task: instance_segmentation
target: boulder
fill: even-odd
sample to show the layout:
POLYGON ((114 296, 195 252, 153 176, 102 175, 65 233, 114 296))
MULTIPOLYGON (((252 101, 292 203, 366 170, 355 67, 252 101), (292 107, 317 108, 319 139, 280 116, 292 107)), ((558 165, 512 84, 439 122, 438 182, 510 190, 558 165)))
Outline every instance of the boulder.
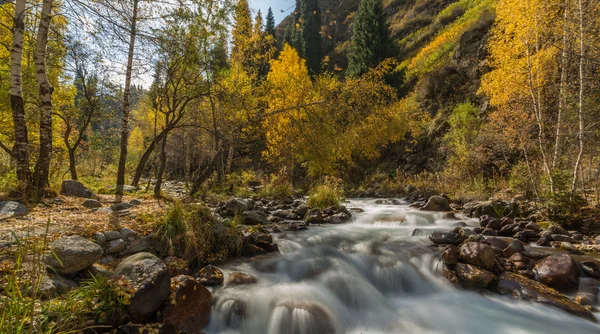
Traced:
POLYGON ((577 240, 569 236, 560 234, 552 234, 551 236, 554 241, 562 242, 575 243, 579 243, 577 240))
POLYGON ((102 205, 98 200, 92 199, 88 199, 84 201, 82 205, 87 208, 92 209, 98 208, 102 207, 102 205))
POLYGON ((347 222, 351 217, 352 216, 348 213, 344 212, 340 212, 329 216, 324 219, 325 222, 331 224, 342 224, 347 222))
POLYGON ((281 218, 285 220, 298 220, 302 219, 297 215, 288 210, 278 210, 272 213, 273 216, 281 218))
POLYGON ((80 182, 75 180, 63 180, 61 187, 60 194, 71 197, 79 197, 91 199, 97 199, 97 196, 93 192, 80 182))
POLYGON ((180 275, 171 279, 171 292, 169 301, 160 311, 162 323, 170 325, 179 332, 192 333, 197 333, 207 325, 209 320, 212 306, 212 296, 210 291, 192 277, 184 275, 180 275))
POLYGON ((134 291, 127 308, 129 313, 135 321, 141 322, 147 319, 155 313, 158 309, 168 298, 170 291, 170 279, 167 266, 157 257, 149 253, 139 253, 129 257, 122 261, 113 273, 117 277, 121 276, 127 279, 132 283, 134 291))
POLYGON ((588 261, 584 261, 580 262, 580 265, 583 272, 584 273, 588 276, 595 278, 600 278, 600 264, 596 261, 590 260, 586 260, 588 261))
POLYGON ((300 217, 300 219, 304 219, 308 211, 308 206, 304 204, 300 204, 299 206, 295 208, 292 212, 300 217))
POLYGON ((421 210, 426 211, 452 211, 452 209, 450 208, 448 200, 446 198, 439 196, 431 196, 428 201, 421 209, 421 210))
POLYGON ((494 267, 496 262, 495 259, 496 255, 494 251, 491 246, 482 243, 476 242, 467 242, 461 246, 460 251, 460 257, 465 263, 473 265, 481 268, 487 270, 492 270, 494 267))
POLYGON ((554 254, 556 255, 551 255, 539 261, 536 265, 534 270, 538 281, 548 286, 561 291, 576 289, 578 285, 579 275, 579 268, 576 261, 570 256, 566 254, 554 254))
POLYGON ((465 213, 471 217, 480 217, 484 215, 487 215, 491 217, 500 218, 507 216, 513 217, 517 215, 518 211, 518 203, 510 201, 490 200, 491 201, 477 202, 473 202, 467 203, 463 206, 465 213))
POLYGON ((523 243, 517 240, 513 240, 503 251, 503 256, 507 258, 509 258, 513 255, 517 253, 521 252, 525 250, 523 243))
POLYGON ((494 237, 493 237, 485 239, 482 243, 483 243, 487 244, 493 247, 499 248, 500 249, 504 249, 509 246, 509 243, 506 241, 502 239, 494 237))
POLYGON ((49 244, 50 251, 44 255, 44 263, 61 274, 67 275, 76 273, 92 265, 102 257, 103 251, 101 246, 82 237, 78 236, 71 236, 61 238, 49 244))
POLYGON ((245 225, 265 225, 269 223, 269 222, 265 216, 260 213, 256 211, 246 211, 242 213, 242 223, 245 225))
POLYGON ((462 238, 461 237, 458 233, 450 232, 433 232, 429 237, 430 241, 435 244, 438 245, 458 245, 462 242, 462 238))
POLYGON ((590 311, 553 289, 526 277, 516 274, 508 272, 504 272, 499 276, 494 286, 495 291, 504 295, 512 295, 514 299, 530 300, 556 307, 574 315, 596 322, 594 315, 590 311))
POLYGON ((106 246, 106 250, 109 254, 113 254, 118 253, 126 249, 126 244, 124 240, 122 239, 117 239, 115 240, 109 241, 106 246))
POLYGON ((26 206, 20 203, 12 201, 0 201, 0 220, 9 218, 14 217, 22 216, 26 215, 28 211, 26 206))
POLYGON ((250 208, 247 202, 243 200, 234 198, 234 199, 229 200, 226 204, 226 206, 227 210, 234 214, 237 214, 250 210, 250 208))
POLYGON ((568 231, 561 227, 557 225, 552 225, 548 227, 548 231, 552 233, 550 234, 557 235, 561 235, 570 236, 570 234, 568 231))
POLYGON ((267 251, 253 244, 246 244, 243 249, 242 252, 242 256, 247 257, 252 257, 260 255, 267 253, 267 251))
POLYGON ((198 277, 199 281, 204 285, 209 286, 213 286, 220 285, 224 282, 224 277, 222 271, 213 265, 208 265, 203 268, 199 271, 198 277))
POLYGON ((461 263, 457 263, 455 268, 455 272, 459 280, 460 284, 467 288, 478 288, 482 289, 487 287, 495 278, 495 275, 491 272, 487 270, 481 269, 475 266, 467 264, 461 263))
POLYGON ((106 231, 105 233, 104 231, 105 240, 108 242, 122 238, 122 234, 118 231, 106 231))
POLYGON ((305 222, 311 224, 322 224, 324 221, 321 211, 318 209, 310 209, 306 214, 304 218, 305 222))
POLYGON ((446 247, 443 254, 443 260, 446 265, 453 265, 457 263, 459 259, 459 249, 455 245, 451 245, 446 247))
POLYGON ((225 281, 225 286, 246 285, 251 284, 255 284, 257 283, 257 279, 253 276, 242 272, 233 272, 228 275, 226 280, 225 281))

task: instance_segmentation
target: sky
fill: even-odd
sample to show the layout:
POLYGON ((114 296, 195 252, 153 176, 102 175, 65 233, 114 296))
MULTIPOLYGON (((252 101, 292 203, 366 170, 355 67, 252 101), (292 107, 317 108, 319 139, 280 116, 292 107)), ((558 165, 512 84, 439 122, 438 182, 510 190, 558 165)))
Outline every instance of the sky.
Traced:
POLYGON ((292 10, 295 5, 295 0, 249 0, 249 4, 251 9, 254 14, 260 9, 263 15, 263 19, 265 17, 269 7, 271 7, 273 11, 275 18, 276 24, 280 23, 286 16, 290 14, 292 10), (282 10, 284 11, 282 14, 282 10))

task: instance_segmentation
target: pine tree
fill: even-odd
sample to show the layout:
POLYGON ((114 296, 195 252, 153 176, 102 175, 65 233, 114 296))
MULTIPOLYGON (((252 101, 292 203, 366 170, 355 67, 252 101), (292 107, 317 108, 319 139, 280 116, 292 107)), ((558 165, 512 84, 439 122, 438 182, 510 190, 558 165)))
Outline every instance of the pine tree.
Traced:
POLYGON ((296 49, 300 57, 304 57, 303 52, 303 34, 302 29, 303 25, 302 18, 302 9, 304 1, 302 0, 296 0, 296 4, 294 12, 294 22, 291 29, 290 36, 290 46, 296 49))
POLYGON ((266 25, 265 32, 270 35, 275 36, 275 20, 273 12, 271 8, 271 6, 268 10, 268 12, 266 18, 266 25))
POLYGON ((357 13, 353 28, 352 43, 348 55, 349 63, 347 73, 350 76, 358 76, 375 67, 384 59, 389 55, 389 50, 391 46, 388 27, 385 18, 381 0, 362 0, 357 13))
POLYGON ((232 34, 233 39, 232 58, 238 61, 242 61, 252 35, 252 20, 248 2, 247 0, 239 0, 235 8, 234 21, 234 25, 232 34))
POLYGON ((321 14, 317 0, 304 0, 302 3, 302 13, 301 17, 302 27, 302 53, 306 60, 306 64, 310 74, 315 74, 320 72, 322 63, 323 53, 322 46, 323 42, 321 34, 321 14))
POLYGON ((259 10, 257 13, 255 22, 254 27, 254 33, 257 34, 262 35, 263 31, 263 20, 261 11, 259 10))

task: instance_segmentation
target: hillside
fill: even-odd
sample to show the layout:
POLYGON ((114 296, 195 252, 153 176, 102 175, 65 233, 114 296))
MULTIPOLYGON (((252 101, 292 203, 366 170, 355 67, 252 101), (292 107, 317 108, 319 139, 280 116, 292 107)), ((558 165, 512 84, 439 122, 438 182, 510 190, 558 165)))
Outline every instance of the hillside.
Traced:
MULTIPOLYGON (((415 102, 422 109, 428 111, 433 119, 427 135, 420 139, 412 148, 418 155, 407 153, 405 144, 391 145, 383 156, 382 163, 400 164, 405 171, 414 172, 440 167, 440 139, 447 127, 445 120, 450 110, 456 105, 468 100, 476 104, 484 112, 487 105, 477 94, 481 77, 487 71, 486 60, 488 54, 486 46, 488 36, 495 17, 492 0, 385 0, 384 4, 388 19, 391 34, 394 41, 396 58, 401 64, 399 68, 404 74, 404 81, 396 87, 403 95, 415 102)), ((324 0, 319 2, 323 15, 322 35, 326 37, 325 42, 329 58, 328 69, 334 71, 343 71, 347 66, 347 59, 346 55, 351 39, 353 20, 360 0, 324 0)), ((288 16, 277 28, 278 38, 282 40, 285 29, 292 23, 292 16, 288 16)))

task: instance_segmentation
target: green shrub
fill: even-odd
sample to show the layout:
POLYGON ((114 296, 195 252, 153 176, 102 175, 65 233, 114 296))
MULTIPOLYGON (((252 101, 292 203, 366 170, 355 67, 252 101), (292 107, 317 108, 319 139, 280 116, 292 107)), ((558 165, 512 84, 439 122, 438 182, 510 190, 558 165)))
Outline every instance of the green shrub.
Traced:
POLYGON ((314 188, 311 192, 308 200, 307 205, 312 208, 318 208, 322 209, 334 206, 335 207, 339 207, 341 202, 344 200, 344 192, 343 187, 340 180, 328 179, 323 183, 314 188))
POLYGON ((94 321, 98 324, 119 324, 127 313, 126 309, 131 297, 132 289, 126 280, 122 279, 111 279, 100 275, 94 276, 88 280, 83 281, 81 286, 73 291, 68 295, 68 299, 83 303, 87 306, 85 310, 94 321))

